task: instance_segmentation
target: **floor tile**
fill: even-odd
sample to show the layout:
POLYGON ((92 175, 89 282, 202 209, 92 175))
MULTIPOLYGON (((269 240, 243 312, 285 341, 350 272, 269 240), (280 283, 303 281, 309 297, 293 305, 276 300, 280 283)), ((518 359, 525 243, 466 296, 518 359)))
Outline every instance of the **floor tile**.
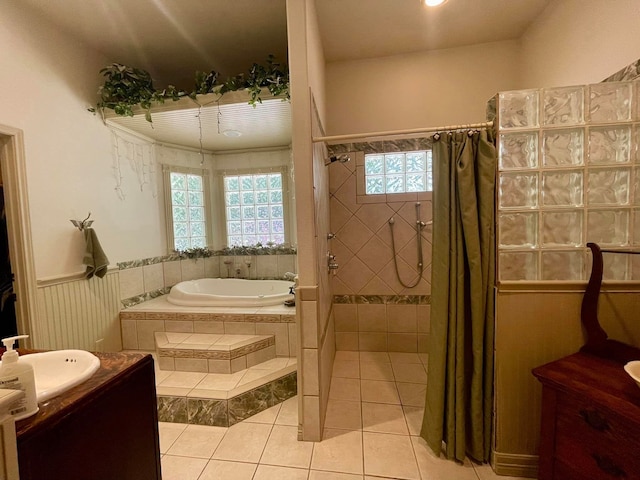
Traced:
POLYGON ((359 431, 353 431, 329 429, 325 429, 322 442, 315 444, 313 452, 311 466, 312 470, 322 470, 343 473, 363 474, 363 464, 362 433, 359 431))
POLYGON ((392 405, 372 403, 366 403, 362 402, 362 413, 363 431, 386 433, 390 433, 408 435, 408 430, 401 405, 392 405))
POLYGON ((361 398, 360 393, 360 380, 356 378, 347 378, 333 377, 331 381, 331 385, 329 394, 329 398, 339 400, 345 400, 360 401, 361 398))
POLYGON ((309 469, 314 443, 308 442, 298 441, 298 428, 294 426, 287 426, 275 425, 272 430, 264 451, 260 460, 260 464, 302 468, 309 469))
POLYGON ((424 415, 424 408, 420 407, 410 406, 402 406, 409 431, 409 434, 415 436, 419 435, 422 427, 422 423, 424 415))
POLYGON ((195 457, 209 459, 213 454, 216 448, 226 433, 228 428, 195 425, 188 425, 187 427, 169 449, 167 455, 173 455, 195 457))
POLYGON ((257 469, 255 474, 252 480, 307 480, 308 478, 309 470, 303 469, 284 467, 265 465, 260 464, 257 469))
POLYGON ((344 361, 340 360, 338 361, 334 361, 333 372, 333 377, 350 378, 360 378, 359 365, 359 361, 344 361))
POLYGON ((173 372, 163 380, 159 385, 165 387, 193 388, 204 379, 207 374, 198 372, 173 372))
POLYGON ((215 460, 211 460, 208 464, 198 480, 252 480, 257 467, 257 464, 235 462, 215 460))
POLYGON ((298 396, 291 397, 281 404, 281 408, 279 413, 276 419, 275 424, 279 425, 283 425, 298 426, 298 396))
POLYGON ((362 428, 361 411, 361 402, 348 401, 329 399, 327 406, 325 421, 325 428, 333 428, 351 430, 358 430, 362 428))
POLYGON ((233 374, 206 374, 202 380, 197 385, 197 389, 223 390, 230 390, 236 387, 238 383, 244 375, 244 370, 233 374))
POLYGON ((360 361, 360 379, 375 380, 394 381, 393 371, 390 363, 374 362, 368 362, 360 361))
POLYGON ((165 454, 173 444, 186 428, 188 426, 185 424, 175 423, 159 422, 159 433, 160 453, 165 454))
POLYGON ((360 352, 359 358, 361 363, 364 362, 390 363, 390 358, 388 352, 360 352))
POLYGON ((258 413, 244 420, 244 421, 252 423, 257 423, 274 424, 282 406, 282 402, 258 413))
POLYGON ((341 473, 311 470, 309 476, 309 480, 363 480, 363 475, 358 475, 341 473))
POLYGON ((212 458, 220 460, 242 461, 253 463, 258 463, 268 439, 272 426, 267 424, 241 422, 229 428, 226 434, 220 443, 212 458))
MULTIPOLYGON (((363 432, 364 467, 366 475, 389 477, 396 479, 416 480, 420 480, 420 475, 411 442, 410 436, 363 432)), ((456 476, 451 477, 451 479, 459 480, 456 476)))
POLYGON ((454 461, 436 457, 432 451, 421 437, 412 436, 411 439, 419 469, 422 476, 423 480, 442 480, 446 479, 467 480, 479 480, 472 465, 468 460, 462 465, 454 461))
POLYGON ((426 385, 427 381, 427 376, 426 371, 422 363, 411 364, 407 363, 392 363, 395 380, 398 382, 413 383, 417 383, 426 385))
POLYGON ((393 404, 400 404, 400 399, 395 382, 368 380, 361 380, 361 393, 363 402, 367 402, 393 404))
POLYGON ((426 399, 426 385, 410 383, 401 383, 399 382, 395 385, 397 386, 402 405, 424 407, 426 399))
POLYGON ((335 358, 334 356, 334 361, 359 361, 359 352, 347 351, 336 351, 335 358))
POLYGON ((197 480, 206 466, 208 461, 205 459, 185 457, 180 456, 164 455, 161 460, 162 476, 162 480, 197 480))

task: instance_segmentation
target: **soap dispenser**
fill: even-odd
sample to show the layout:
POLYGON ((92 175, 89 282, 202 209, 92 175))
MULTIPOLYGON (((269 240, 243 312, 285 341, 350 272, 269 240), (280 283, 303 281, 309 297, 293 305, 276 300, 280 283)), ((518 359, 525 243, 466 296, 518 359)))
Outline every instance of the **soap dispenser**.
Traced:
POLYGON ((37 402, 33 367, 25 362, 20 362, 18 352, 12 348, 16 340, 28 338, 28 335, 22 335, 5 338, 2 341, 7 351, 2 355, 0 365, 0 389, 22 390, 25 396, 10 406, 9 413, 17 420, 23 419, 35 414, 39 410, 37 402))

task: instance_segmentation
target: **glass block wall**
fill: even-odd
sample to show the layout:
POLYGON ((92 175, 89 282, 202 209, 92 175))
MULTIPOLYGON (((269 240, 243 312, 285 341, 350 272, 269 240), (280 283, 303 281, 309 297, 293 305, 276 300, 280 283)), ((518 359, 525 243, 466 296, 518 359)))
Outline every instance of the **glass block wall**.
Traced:
MULTIPOLYGON (((499 156, 498 215, 499 277, 501 281, 571 281, 587 279, 590 271, 590 254, 585 243, 594 242, 607 249, 628 249, 640 247, 640 154, 638 147, 640 132, 640 81, 602 83, 584 86, 503 92, 498 95, 498 146, 499 156)), ((640 255, 604 254, 605 279, 626 280, 640 280, 640 255)))

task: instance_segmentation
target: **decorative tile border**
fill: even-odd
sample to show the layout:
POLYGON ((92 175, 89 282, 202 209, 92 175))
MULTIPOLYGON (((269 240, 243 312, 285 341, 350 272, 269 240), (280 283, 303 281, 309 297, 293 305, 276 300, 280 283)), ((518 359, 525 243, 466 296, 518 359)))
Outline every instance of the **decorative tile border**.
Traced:
POLYGON ((411 138, 386 140, 328 145, 327 147, 329 155, 333 155, 351 152, 363 152, 366 154, 424 150, 428 150, 432 149, 432 142, 431 137, 420 137, 418 138, 411 138))
POLYGON ((333 304, 378 304, 411 305, 429 305, 431 302, 431 295, 335 295, 333 298, 333 304))
MULTIPOLYGON (((158 320, 191 321, 245 322, 264 323, 295 323, 295 314, 290 315, 282 314, 270 314, 266 315, 252 314, 203 313, 164 312, 125 311, 120 311, 120 320, 158 320)), ((345 304, 350 302, 341 302, 345 304)))
POLYGON ((158 418, 161 422, 184 423, 202 425, 228 427, 290 398, 297 394, 297 372, 293 372, 246 392, 238 395, 227 400, 168 396, 158 395, 158 418))
POLYGON ((147 292, 141 295, 121 300, 122 305, 126 308, 131 307, 152 299, 168 294, 170 290, 170 287, 163 287, 163 288, 149 292, 147 292))
POLYGON ((608 82, 631 81, 640 78, 640 59, 631 64, 603 80, 603 82, 608 82))

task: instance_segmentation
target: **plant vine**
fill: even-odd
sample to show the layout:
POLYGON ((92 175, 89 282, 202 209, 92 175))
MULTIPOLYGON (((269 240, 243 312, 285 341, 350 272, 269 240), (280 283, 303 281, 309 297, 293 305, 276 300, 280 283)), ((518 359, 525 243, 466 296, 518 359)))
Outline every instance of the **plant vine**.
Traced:
POLYGON ((250 98, 248 103, 255 107, 258 103, 262 103, 262 92, 266 89, 272 96, 283 96, 286 100, 290 99, 289 88, 289 72, 287 66, 276 62, 274 55, 269 55, 264 66, 254 63, 248 72, 229 77, 223 83, 217 84, 219 73, 213 70, 209 72, 195 72, 195 89, 189 93, 170 85, 160 91, 154 88, 151 76, 147 71, 117 63, 112 64, 99 71, 105 78, 104 84, 97 91, 100 98, 95 108, 90 108, 91 111, 110 109, 120 116, 133 116, 135 106, 144 109, 146 121, 151 122, 151 108, 154 103, 161 104, 168 100, 176 101, 186 97, 196 100, 196 96, 213 93, 222 96, 226 93, 241 90, 247 90, 250 98))

